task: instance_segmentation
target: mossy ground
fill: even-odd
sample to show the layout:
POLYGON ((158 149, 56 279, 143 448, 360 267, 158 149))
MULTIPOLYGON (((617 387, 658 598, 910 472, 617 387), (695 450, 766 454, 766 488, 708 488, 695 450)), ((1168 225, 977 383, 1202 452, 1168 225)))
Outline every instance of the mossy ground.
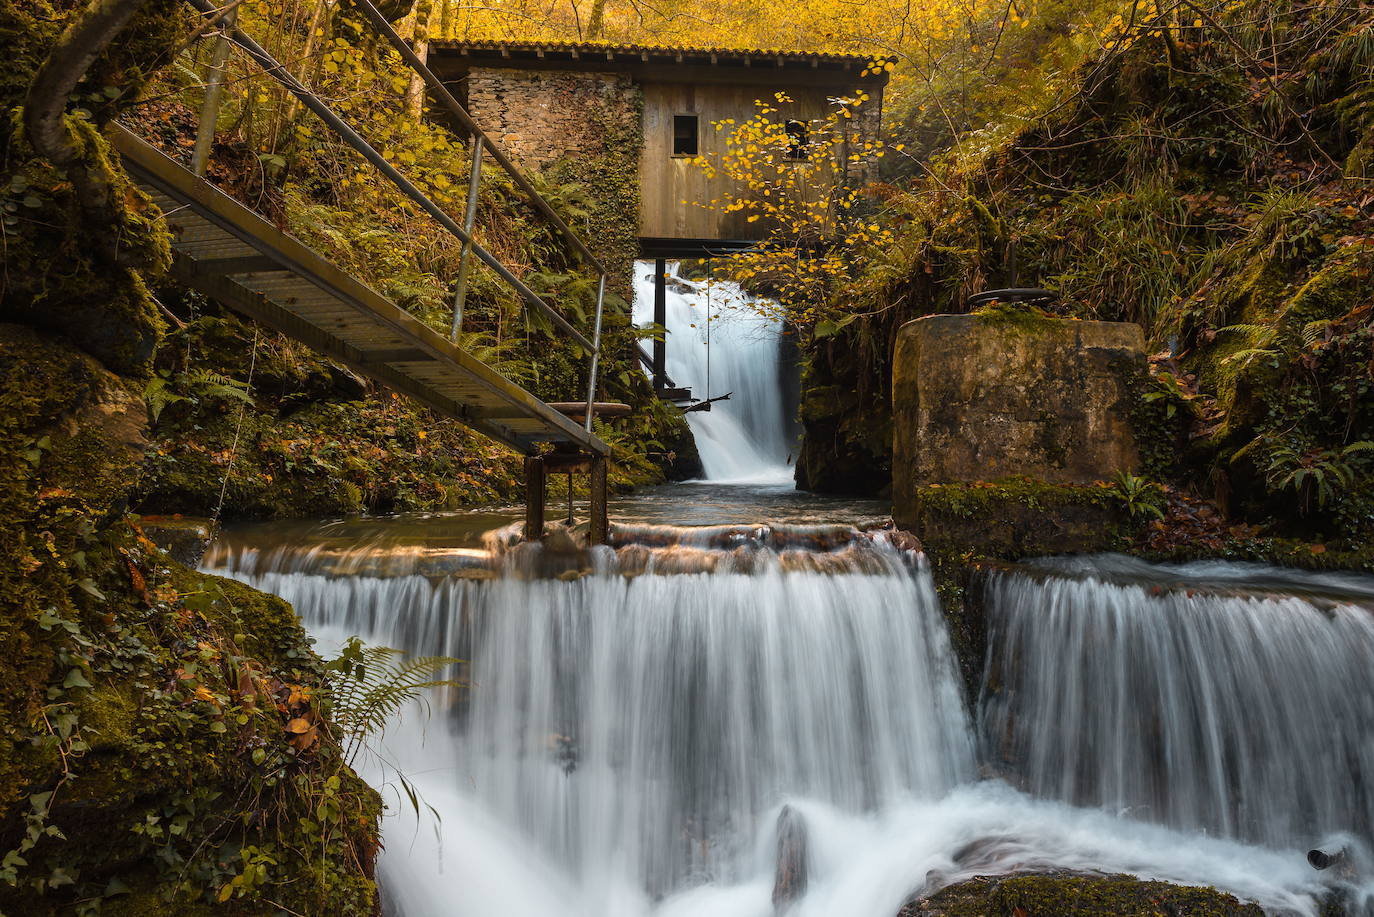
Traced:
POLYGON ((1099 876, 1067 875, 1018 875, 1001 877, 978 877, 949 887, 904 907, 897 917, 1186 917, 1261 917, 1263 911, 1256 905, 1242 903, 1232 896, 1207 888, 1173 885, 1125 875, 1099 876))
POLYGON ((0 289, 0 703, 8 713, 0 725, 0 911, 14 915, 123 914, 132 917, 194 913, 372 915, 377 899, 371 872, 381 800, 348 769, 324 708, 325 672, 288 605, 241 585, 194 573, 170 561, 127 521, 125 512, 148 446, 145 394, 162 325, 146 282, 167 264, 167 233, 160 216, 118 171, 96 126, 113 115, 187 31, 178 4, 160 0, 145 4, 132 25, 93 65, 73 100, 68 119, 85 163, 121 191, 114 225, 103 225, 83 210, 70 185, 28 148, 17 128, 26 83, 78 3, 0 4, 0 31, 8 51, 0 67, 0 188, 6 193, 4 255, 0 289), (309 721, 308 742, 288 726, 296 718, 309 721))

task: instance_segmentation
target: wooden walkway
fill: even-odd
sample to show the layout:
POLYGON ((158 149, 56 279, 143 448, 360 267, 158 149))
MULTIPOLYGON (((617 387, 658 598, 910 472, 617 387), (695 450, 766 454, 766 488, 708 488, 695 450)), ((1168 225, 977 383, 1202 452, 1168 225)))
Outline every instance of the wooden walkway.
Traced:
POLYGON ((577 423, 512 382, 318 254, 125 129, 114 124, 112 140, 128 173, 162 210, 173 235, 174 275, 187 285, 269 327, 322 352, 374 380, 527 455, 536 454, 541 443, 560 444, 560 451, 575 449, 597 457, 609 456, 610 446, 577 423))

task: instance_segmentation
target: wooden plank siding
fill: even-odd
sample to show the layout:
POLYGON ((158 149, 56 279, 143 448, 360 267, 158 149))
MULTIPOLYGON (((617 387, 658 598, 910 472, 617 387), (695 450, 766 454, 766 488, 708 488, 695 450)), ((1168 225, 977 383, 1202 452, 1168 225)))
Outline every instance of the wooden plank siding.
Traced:
POLYGON ((460 348, 293 237, 285 233, 119 125, 111 127, 111 139, 131 177, 163 211, 173 235, 174 275, 181 281, 266 326, 306 344, 383 385, 529 456, 539 453, 541 443, 565 444, 602 457, 610 454, 610 446, 460 348))
POLYGON ((748 189, 721 173, 712 178, 691 163, 692 157, 673 155, 674 117, 681 114, 698 116, 699 154, 710 157, 726 153, 730 126, 717 132, 713 124, 731 119, 738 125, 759 113, 755 102, 761 100, 780 110, 771 119, 812 121, 824 118, 835 109, 828 99, 842 94, 841 90, 790 86, 728 85, 645 81, 642 86, 644 99, 643 120, 644 143, 641 155, 640 176, 641 193, 640 236, 648 238, 680 238, 722 240, 759 240, 765 238, 769 227, 762 220, 749 224, 746 212, 727 213, 701 206, 728 194, 744 194, 748 189), (773 94, 785 91, 793 101, 779 106, 773 94))

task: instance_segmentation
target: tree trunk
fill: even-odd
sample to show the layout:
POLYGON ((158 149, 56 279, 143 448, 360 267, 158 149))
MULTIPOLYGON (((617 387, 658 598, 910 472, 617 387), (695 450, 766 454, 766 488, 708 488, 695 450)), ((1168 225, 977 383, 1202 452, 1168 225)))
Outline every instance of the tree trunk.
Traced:
MULTIPOLYGON (((427 64, 431 23, 435 7, 434 0, 417 0, 415 8, 415 21, 412 45, 414 52, 419 59, 427 64)), ((418 122, 423 114, 426 95, 426 85, 420 73, 412 71, 405 97, 405 108, 411 120, 418 122)))
POLYGON ((594 40, 601 37, 604 30, 604 17, 606 0, 594 0, 590 12, 586 34, 587 40, 594 40))
MULTIPOLYGON (((94 219, 114 225, 120 217, 107 172, 87 155, 86 144, 66 118, 66 107, 70 96, 87 71, 109 44, 130 22, 146 0, 93 0, 64 30, 37 71, 27 93, 24 106, 24 123, 28 141, 38 153, 66 172, 73 186, 79 206, 94 219)), ((112 240, 109 255, 119 251, 117 240, 112 240)))
MULTIPOLYGON (((308 86, 312 81, 309 76, 315 68, 315 51, 329 24, 326 18, 330 0, 317 0, 312 11, 305 42, 301 54, 301 64, 296 77, 302 83, 308 86)), ((283 121, 288 127, 293 123, 300 104, 297 96, 289 95, 288 105, 283 121)))

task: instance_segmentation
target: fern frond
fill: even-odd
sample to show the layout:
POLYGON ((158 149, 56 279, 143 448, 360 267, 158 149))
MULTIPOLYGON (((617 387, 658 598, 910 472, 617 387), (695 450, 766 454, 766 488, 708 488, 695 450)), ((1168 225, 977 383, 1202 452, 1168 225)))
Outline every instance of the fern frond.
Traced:
POLYGON ((461 661, 447 656, 408 657, 399 650, 378 646, 364 646, 359 638, 354 637, 345 643, 340 655, 325 665, 332 676, 327 694, 331 719, 344 732, 343 741, 346 759, 350 761, 368 738, 383 732, 389 720, 429 688, 463 686, 456 679, 438 677, 443 670, 461 661))

